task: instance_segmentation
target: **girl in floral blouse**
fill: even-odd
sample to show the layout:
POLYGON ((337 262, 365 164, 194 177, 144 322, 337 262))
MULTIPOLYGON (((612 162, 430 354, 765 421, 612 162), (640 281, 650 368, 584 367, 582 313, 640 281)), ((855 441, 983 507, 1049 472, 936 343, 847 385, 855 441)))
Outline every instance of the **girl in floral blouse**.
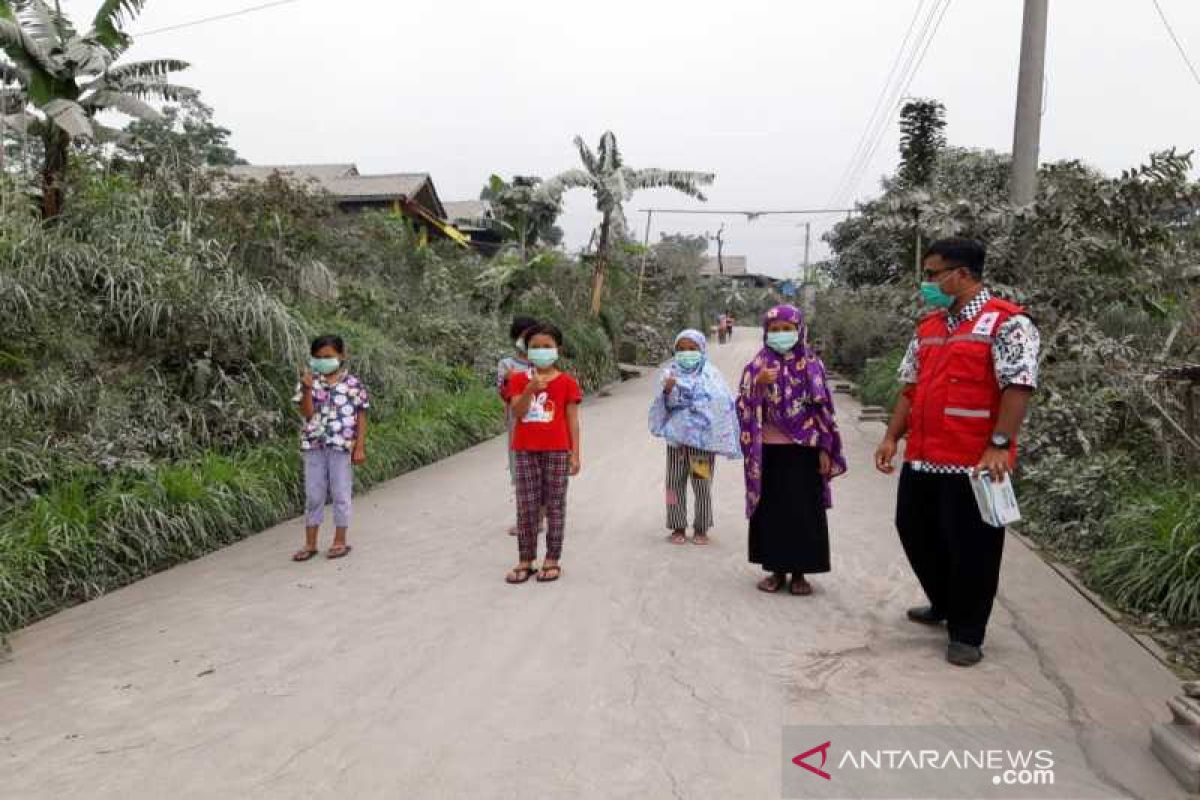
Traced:
POLYGON ((301 448, 304 465, 306 497, 306 530, 305 547, 293 555, 295 561, 307 561, 316 554, 319 528, 323 521, 326 502, 332 500, 334 521, 336 528, 333 543, 327 553, 328 558, 339 558, 349 554, 352 548, 345 542, 350 521, 353 478, 352 466, 365 463, 366 412, 369 402, 367 391, 358 378, 345 369, 346 348, 340 336, 326 335, 313 340, 310 351, 309 370, 301 378, 294 399, 305 422, 301 435, 301 448))

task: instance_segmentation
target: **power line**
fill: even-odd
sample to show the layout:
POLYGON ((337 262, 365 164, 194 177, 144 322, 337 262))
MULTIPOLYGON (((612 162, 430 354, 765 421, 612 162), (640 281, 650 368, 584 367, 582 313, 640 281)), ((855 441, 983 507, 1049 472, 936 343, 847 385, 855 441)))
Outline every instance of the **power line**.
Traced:
POLYGON ((850 196, 860 180, 864 170, 867 168, 880 139, 885 133, 903 86, 931 28, 941 0, 934 0, 927 9, 919 30, 906 53, 895 83, 887 87, 887 99, 883 109, 887 110, 877 118, 870 127, 867 139, 868 144, 858 155, 846 179, 839 185, 835 202, 839 204, 849 202, 850 196))
POLYGON ((300 2, 302 0, 274 0, 273 2, 269 2, 236 11, 220 14, 160 28, 139 32, 133 35, 138 38, 168 32, 175 31, 208 23, 242 16, 271 8, 300 2))
MULTIPOLYGON (((937 15, 935 22, 931 14, 923 31, 928 36, 922 36, 917 48, 911 54, 901 78, 903 82, 893 94, 889 107, 893 110, 899 104, 899 100, 906 96, 928 53, 952 1, 946 0, 938 9, 936 5, 932 12, 937 15), (932 28, 927 24, 933 20, 932 28)), ((878 128, 874 141, 866 157, 861 162, 857 173, 846 188, 845 203, 849 203, 862 178, 870 166, 887 130, 887 125, 891 120, 890 113, 878 128)))
POLYGON ((1151 0, 1160 18, 1167 30, 1185 64, 1196 82, 1200 86, 1200 73, 1189 57, 1182 43, 1176 34, 1158 0, 1151 0))
POLYGON ((915 27, 925 0, 918 0, 907 30, 892 62, 890 69, 858 142, 839 179, 834 192, 830 198, 830 204, 839 195, 842 185, 848 178, 858 158, 862 153, 867 142, 875 121, 883 106, 883 101, 895 77, 896 71, 907 48, 910 37, 915 27))

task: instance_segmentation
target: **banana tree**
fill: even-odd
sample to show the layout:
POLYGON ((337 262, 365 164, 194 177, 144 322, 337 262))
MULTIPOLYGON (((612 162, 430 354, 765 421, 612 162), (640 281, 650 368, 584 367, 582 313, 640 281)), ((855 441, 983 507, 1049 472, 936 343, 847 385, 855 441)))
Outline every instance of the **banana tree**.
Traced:
POLYGON ((700 200, 706 200, 700 188, 712 184, 716 176, 710 173, 656 169, 635 169, 624 166, 614 133, 610 131, 603 134, 595 154, 578 135, 574 141, 583 163, 583 169, 572 169, 551 178, 542 185, 542 191, 557 203, 565 191, 576 188, 586 188, 592 192, 596 200, 597 209, 602 215, 592 281, 591 313, 597 317, 601 310, 605 273, 613 240, 624 236, 627 226, 622 204, 630 199, 635 191, 656 188, 670 188, 700 200))
POLYGON ((41 173, 43 217, 54 218, 61 213, 65 198, 65 182, 71 142, 80 140, 103 141, 115 139, 119 133, 96 122, 98 112, 109 110, 152 121, 160 115, 146 100, 154 99, 176 102, 195 94, 194 90, 168 83, 169 74, 188 68, 183 61, 164 59, 115 65, 133 42, 122 27, 142 10, 147 0, 105 0, 94 17, 90 31, 81 35, 56 4, 53 9, 43 0, 0 0, 0 50, 8 59, 0 59, 0 80, 18 87, 4 95, 8 100, 19 95, 24 100, 19 111, 5 114, 5 125, 41 138, 45 149, 41 173))

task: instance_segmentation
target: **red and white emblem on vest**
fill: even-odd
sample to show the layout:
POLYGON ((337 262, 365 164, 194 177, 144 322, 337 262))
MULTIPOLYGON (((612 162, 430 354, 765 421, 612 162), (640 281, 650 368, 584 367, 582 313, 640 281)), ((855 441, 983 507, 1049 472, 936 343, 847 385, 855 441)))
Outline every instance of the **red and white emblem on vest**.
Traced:
MULTIPOLYGON (((912 400, 905 457, 907 461, 921 461, 965 467, 976 467, 989 444, 999 413, 1001 389, 996 379, 992 347, 996 333, 1014 316, 1026 313, 1020 306, 993 297, 975 319, 964 323, 951 333, 948 326, 948 314, 943 310, 927 316, 918 324, 918 379, 912 400)), ((1012 458, 1015 464, 1016 441, 1012 445, 1012 458)))

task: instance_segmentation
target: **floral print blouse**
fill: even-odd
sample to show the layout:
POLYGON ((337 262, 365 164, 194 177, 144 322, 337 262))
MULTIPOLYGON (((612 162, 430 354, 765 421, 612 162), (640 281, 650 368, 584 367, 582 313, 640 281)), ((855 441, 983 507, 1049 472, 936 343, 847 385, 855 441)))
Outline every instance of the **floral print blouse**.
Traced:
MULTIPOLYGON (((357 377, 349 373, 332 376, 332 382, 324 376, 316 376, 313 381, 312 396, 314 413, 306 422, 301 432, 301 451, 326 449, 352 451, 358 435, 357 420, 358 413, 369 408, 369 398, 366 388, 357 377)), ((298 381, 293 402, 299 404, 302 398, 303 385, 298 381)))

